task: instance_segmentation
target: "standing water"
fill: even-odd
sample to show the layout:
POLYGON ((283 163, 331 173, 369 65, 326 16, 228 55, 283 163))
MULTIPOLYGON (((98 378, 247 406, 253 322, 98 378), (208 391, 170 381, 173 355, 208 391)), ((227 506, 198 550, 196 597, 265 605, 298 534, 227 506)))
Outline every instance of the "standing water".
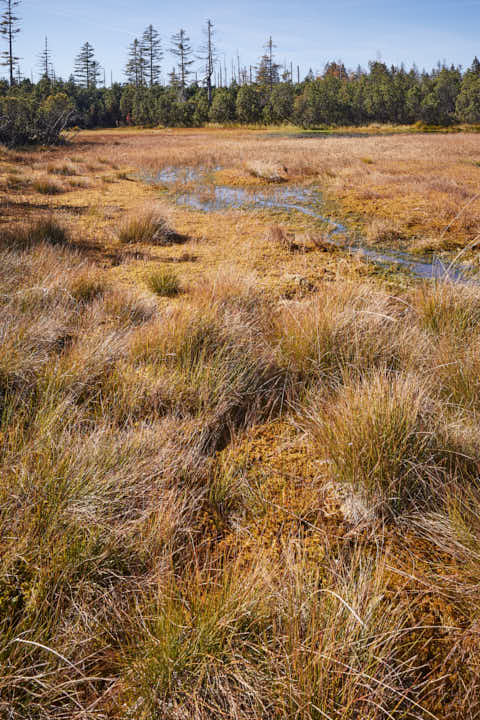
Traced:
POLYGON ((176 191, 175 198, 176 203, 199 211, 212 212, 234 209, 248 211, 262 209, 279 210, 285 212, 297 212, 313 218, 327 225, 327 231, 324 240, 336 247, 340 247, 353 254, 357 254, 383 267, 397 267, 405 269, 415 277, 425 279, 441 279, 456 282, 472 282, 467 266, 458 264, 445 266, 440 258, 434 256, 420 257, 404 251, 393 249, 376 250, 367 244, 364 240, 350 237, 347 227, 340 223, 332 224, 331 219, 322 213, 322 197, 321 192, 294 185, 280 186, 270 193, 242 188, 236 188, 215 184, 211 178, 211 173, 203 169, 167 167, 155 175, 144 174, 143 178, 146 182, 163 185, 170 187, 175 186, 176 191))

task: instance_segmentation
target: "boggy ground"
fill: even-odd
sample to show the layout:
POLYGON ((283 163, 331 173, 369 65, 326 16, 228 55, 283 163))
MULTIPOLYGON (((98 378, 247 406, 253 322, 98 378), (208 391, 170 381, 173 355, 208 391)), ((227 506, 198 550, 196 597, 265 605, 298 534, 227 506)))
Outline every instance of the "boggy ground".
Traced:
MULTIPOLYGON (((268 211, 203 214, 172 205, 168 190, 141 182, 138 172, 179 164, 223 165, 231 183, 258 183, 266 190, 281 181, 318 179, 322 151, 336 176, 361 177, 367 187, 369 163, 345 156, 368 152, 346 139, 276 140, 251 131, 88 132, 66 148, 2 154, 0 361, 1 430, 0 709, 8 718, 279 719, 479 718, 480 712, 479 600, 480 574, 479 460, 480 290, 475 286, 417 283, 312 243, 310 220, 284 218, 296 242, 268 211)), ((474 170, 465 161, 478 142, 474 136, 364 138, 377 164, 414 157, 427 170, 425 142, 445 177, 463 164, 473 187, 474 170)))

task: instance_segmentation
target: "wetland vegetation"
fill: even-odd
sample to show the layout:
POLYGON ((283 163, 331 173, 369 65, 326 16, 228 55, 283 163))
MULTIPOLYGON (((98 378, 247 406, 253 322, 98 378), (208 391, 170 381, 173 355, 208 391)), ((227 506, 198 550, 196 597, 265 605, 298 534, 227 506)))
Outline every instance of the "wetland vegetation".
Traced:
POLYGON ((0 282, 0 476, 0 713, 15 720, 46 718, 169 720, 369 718, 475 720, 480 710, 479 602, 480 572, 480 298, 478 249, 480 136, 474 133, 409 134, 371 127, 356 133, 315 139, 242 128, 83 131, 59 148, 1 149, 0 282))

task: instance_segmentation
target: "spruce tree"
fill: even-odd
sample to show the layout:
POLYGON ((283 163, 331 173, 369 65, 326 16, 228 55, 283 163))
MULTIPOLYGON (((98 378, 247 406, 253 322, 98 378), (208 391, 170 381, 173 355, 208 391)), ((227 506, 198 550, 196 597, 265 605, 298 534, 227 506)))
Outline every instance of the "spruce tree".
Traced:
POLYGON ((258 84, 267 87, 272 90, 274 85, 280 81, 279 72, 280 66, 274 61, 274 48, 276 47, 273 42, 272 37, 270 37, 264 47, 266 51, 260 60, 260 63, 257 69, 257 74, 256 79, 258 84))
POLYGON ((191 59, 192 55, 192 48, 190 44, 190 39, 187 35, 185 29, 180 29, 178 33, 174 34, 171 39, 171 46, 170 51, 174 56, 178 58, 177 67, 181 93, 183 98, 185 98, 185 91, 188 78, 191 73, 190 66, 195 62, 191 59))
POLYGON ((217 53, 214 40, 214 25, 209 18, 206 22, 204 30, 205 40, 200 49, 199 59, 203 61, 205 70, 204 71, 204 83, 207 89, 208 101, 208 105, 211 106, 212 102, 212 78, 214 74, 215 66, 217 59, 217 53))
POLYGON ((125 69, 125 74, 129 83, 137 88, 145 85, 145 58, 144 58, 142 46, 138 38, 135 38, 129 48, 128 60, 125 69))
POLYGON ((100 65, 96 60, 93 46, 87 41, 82 47, 75 60, 75 66, 74 73, 76 82, 80 85, 88 89, 96 86, 100 73, 100 65))
POLYGON ((145 74, 147 82, 150 87, 159 83, 161 70, 161 61, 163 57, 163 53, 161 43, 160 36, 157 30, 150 24, 143 33, 142 40, 142 52, 145 63, 145 74))
POLYGON ((47 79, 48 81, 52 81, 54 77, 54 73, 52 61, 51 51, 48 43, 48 39, 49 38, 45 37, 44 47, 38 57, 39 58, 38 65, 41 75, 41 77, 47 79))
POLYGON ((14 53, 14 41, 15 37, 20 31, 19 22, 19 18, 15 13, 15 8, 20 5, 20 0, 0 0, 4 8, 0 16, 0 33, 7 43, 7 49, 0 53, 0 64, 4 66, 8 67, 10 87, 15 84, 15 71, 18 67, 19 59, 14 53))

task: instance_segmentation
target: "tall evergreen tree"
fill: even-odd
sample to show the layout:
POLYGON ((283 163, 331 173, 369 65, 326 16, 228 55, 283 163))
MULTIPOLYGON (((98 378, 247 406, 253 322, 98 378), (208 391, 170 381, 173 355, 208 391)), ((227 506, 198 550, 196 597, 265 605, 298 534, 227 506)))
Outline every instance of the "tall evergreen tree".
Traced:
POLYGON ((87 41, 82 47, 75 60, 75 65, 74 74, 76 82, 80 85, 88 89, 96 86, 100 73, 100 65, 96 60, 93 46, 87 41))
POLYGON ((45 36, 44 46, 39 56, 39 60, 38 65, 42 78, 46 78, 47 80, 52 81, 54 77, 54 73, 51 52, 48 42, 48 38, 45 36))
POLYGON ((187 35, 185 29, 180 29, 178 33, 174 34, 171 39, 171 46, 170 51, 174 56, 178 58, 177 67, 177 74, 179 79, 181 92, 183 99, 185 96, 185 91, 188 78, 191 74, 190 68, 194 61, 191 59, 192 55, 192 48, 190 44, 190 39, 187 35))
POLYGON ((136 37, 129 47, 128 60, 125 69, 125 74, 128 80, 129 84, 135 85, 137 88, 145 85, 145 60, 142 45, 136 37))
POLYGON ((15 13, 15 8, 20 5, 20 0, 0 0, 4 8, 0 16, 0 33, 7 43, 7 49, 0 53, 0 64, 4 66, 8 67, 10 87, 15 84, 15 71, 18 67, 19 59, 14 53, 14 41, 15 37, 20 31, 19 22, 19 18, 15 13))
POLYGON ((280 81, 279 74, 280 66, 275 62, 274 55, 274 48, 276 47, 273 42, 272 37, 270 37, 264 47, 265 51, 264 55, 260 58, 260 63, 257 69, 257 74, 256 79, 259 84, 268 87, 271 91, 274 85, 280 81))
POLYGON ((214 25, 209 18, 206 22, 204 30, 205 40, 200 49, 199 59, 203 61, 205 70, 204 71, 204 84, 207 88, 208 104, 210 108, 212 101, 212 80, 217 60, 217 53, 214 40, 214 25))
POLYGON ((142 52, 145 63, 145 73, 147 82, 150 87, 160 82, 161 62, 163 54, 160 36, 157 30, 150 24, 143 33, 142 40, 142 52))

